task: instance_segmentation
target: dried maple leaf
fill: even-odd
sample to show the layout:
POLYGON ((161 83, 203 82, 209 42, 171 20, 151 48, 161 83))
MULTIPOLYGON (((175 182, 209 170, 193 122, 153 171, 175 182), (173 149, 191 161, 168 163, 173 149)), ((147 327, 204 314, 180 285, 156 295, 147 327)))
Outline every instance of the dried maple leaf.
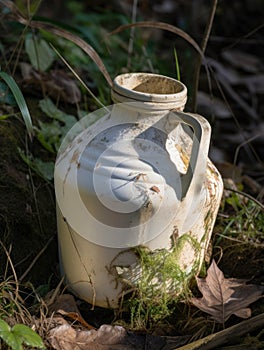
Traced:
POLYGON ((214 259, 207 272, 207 277, 204 279, 200 278, 196 278, 198 287, 203 295, 203 298, 192 298, 191 302, 201 310, 211 315, 216 322, 223 323, 233 314, 242 318, 247 318, 251 316, 251 310, 247 306, 261 297, 264 287, 255 285, 247 285, 245 280, 230 278, 225 278, 223 273, 217 266, 214 259))

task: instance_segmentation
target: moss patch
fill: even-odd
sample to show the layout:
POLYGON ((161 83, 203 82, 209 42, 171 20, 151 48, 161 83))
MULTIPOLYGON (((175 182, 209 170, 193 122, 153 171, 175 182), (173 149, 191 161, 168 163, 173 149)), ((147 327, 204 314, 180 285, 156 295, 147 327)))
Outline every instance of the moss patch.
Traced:
MULTIPOLYGON (((174 310, 174 306, 179 300, 187 298, 190 293, 189 286, 190 279, 198 272, 199 265, 199 245, 197 241, 189 235, 185 234, 179 238, 174 248, 170 251, 165 249, 157 250, 153 252, 144 247, 137 247, 134 251, 139 261, 138 266, 133 266, 130 270, 132 274, 131 278, 133 291, 125 301, 124 306, 130 310, 132 328, 148 328, 172 314, 174 310), (191 266, 191 268, 180 266, 182 250, 186 248, 186 244, 191 245, 194 250, 197 251, 197 258, 191 266)), ((125 275, 129 278, 128 270, 125 275)), ((125 282, 127 285, 127 278, 125 282)))

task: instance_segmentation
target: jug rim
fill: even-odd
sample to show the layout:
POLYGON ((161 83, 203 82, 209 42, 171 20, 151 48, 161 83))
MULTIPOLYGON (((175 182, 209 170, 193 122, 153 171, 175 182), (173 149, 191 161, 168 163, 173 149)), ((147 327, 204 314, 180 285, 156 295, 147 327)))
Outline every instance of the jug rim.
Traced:
POLYGON ((113 82, 112 95, 119 95, 122 100, 122 98, 127 98, 131 100, 149 102, 165 103, 177 101, 182 101, 183 106, 185 104, 187 97, 187 89, 185 85, 180 81, 170 77, 158 74, 153 73, 141 72, 136 72, 132 73, 126 73, 116 76, 113 82))

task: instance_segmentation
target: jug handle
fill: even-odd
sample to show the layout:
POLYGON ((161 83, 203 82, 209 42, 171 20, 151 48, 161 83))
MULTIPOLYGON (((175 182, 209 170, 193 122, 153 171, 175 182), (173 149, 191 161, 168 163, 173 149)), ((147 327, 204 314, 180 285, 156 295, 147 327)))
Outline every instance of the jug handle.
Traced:
POLYGON ((176 110, 172 110, 174 116, 177 116, 178 122, 186 124, 191 127, 193 131, 193 135, 192 139, 193 141, 190 159, 186 173, 182 176, 181 180, 182 186, 182 199, 187 196, 187 192, 193 192, 190 194, 194 196, 199 194, 204 184, 206 174, 207 164, 207 158, 209 150, 211 130, 211 127, 208 121, 203 117, 197 114, 187 113, 180 112, 176 110))

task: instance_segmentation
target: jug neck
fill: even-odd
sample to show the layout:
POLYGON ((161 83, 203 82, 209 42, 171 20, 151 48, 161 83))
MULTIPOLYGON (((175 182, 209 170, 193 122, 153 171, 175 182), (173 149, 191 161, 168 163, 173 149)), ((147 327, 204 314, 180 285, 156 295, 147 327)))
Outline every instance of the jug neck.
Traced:
POLYGON ((187 89, 185 85, 176 79, 156 74, 148 73, 126 73, 118 76, 114 79, 111 94, 112 99, 114 103, 133 103, 138 108, 146 110, 156 110, 158 111, 175 109, 181 111, 183 110, 187 99, 187 89))

